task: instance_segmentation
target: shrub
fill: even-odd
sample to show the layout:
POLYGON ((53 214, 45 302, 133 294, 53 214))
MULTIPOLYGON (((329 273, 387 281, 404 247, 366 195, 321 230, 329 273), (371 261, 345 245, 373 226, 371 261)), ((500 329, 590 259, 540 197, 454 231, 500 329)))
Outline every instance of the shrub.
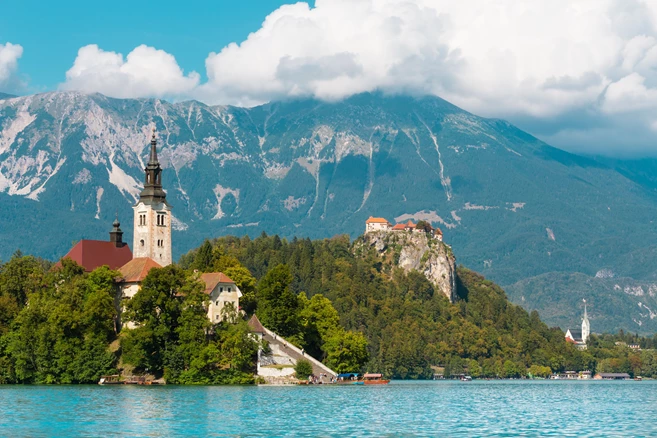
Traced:
POLYGON ((295 368, 295 372, 298 379, 303 380, 307 379, 313 372, 312 364, 307 359, 301 359, 296 362, 295 368))

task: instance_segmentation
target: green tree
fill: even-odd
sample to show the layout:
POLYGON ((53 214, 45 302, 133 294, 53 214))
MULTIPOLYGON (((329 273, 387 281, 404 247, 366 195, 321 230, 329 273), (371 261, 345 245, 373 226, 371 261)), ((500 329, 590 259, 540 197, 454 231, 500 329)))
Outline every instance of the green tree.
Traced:
POLYGON ((306 380, 309 376, 313 374, 313 370, 311 362, 305 359, 299 359, 296 364, 294 368, 297 378, 301 380, 306 380))
POLYGON ((298 336, 300 333, 299 306, 299 299, 289 288, 293 278, 287 265, 279 264, 268 272, 259 283, 257 294, 258 304, 257 313, 258 317, 264 326, 284 337, 298 336))
POLYGON ((213 247, 210 241, 206 239, 203 243, 198 249, 191 265, 191 268, 198 270, 201 272, 211 272, 214 262, 213 247))
POLYGON ((332 369, 338 372, 351 372, 359 370, 366 364, 369 358, 369 354, 367 348, 367 341, 362 334, 363 333, 339 330, 332 333, 326 340, 324 347, 326 354, 326 358, 325 363, 332 369))

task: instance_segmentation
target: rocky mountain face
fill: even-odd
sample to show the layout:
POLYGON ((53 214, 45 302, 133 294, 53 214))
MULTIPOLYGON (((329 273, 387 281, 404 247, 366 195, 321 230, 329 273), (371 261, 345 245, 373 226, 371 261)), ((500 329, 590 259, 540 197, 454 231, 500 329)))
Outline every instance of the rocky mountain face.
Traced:
MULTIPOLYGON (((7 259, 15 249, 53 259, 60 257, 80 238, 105 239, 117 212, 128 242, 132 242, 132 207, 141 188, 151 126, 157 127, 165 190, 174 212, 174 258, 196 246, 206 237, 266 233, 316 238, 345 233, 355 237, 361 233, 368 216, 384 216, 391 221, 426 220, 443 230, 446 242, 458 253, 460 262, 503 285, 512 285, 543 274, 579 272, 593 278, 601 269, 641 281, 657 281, 657 238, 653 221, 657 214, 656 184, 643 170, 573 155, 551 147, 506 122, 478 117, 435 97, 416 98, 364 93, 336 103, 305 100, 273 103, 253 108, 209 106, 195 101, 175 103, 154 99, 118 99, 72 92, 57 92, 13 98, 0 96, 0 258, 7 259)), ((625 330, 647 330, 649 317, 635 305, 623 309, 634 322, 625 330)), ((572 309, 572 320, 578 320, 580 308, 572 309)), ((594 314, 596 305, 592 295, 589 310, 594 314)))
POLYGON ((392 266, 401 268, 407 273, 414 270, 422 273, 433 286, 435 290, 443 294, 453 303, 457 298, 456 285, 456 271, 455 258, 450 247, 444 243, 424 233, 403 231, 397 232, 376 231, 366 233, 354 247, 358 250, 362 246, 357 244, 362 243, 363 248, 374 248, 380 257, 392 266))

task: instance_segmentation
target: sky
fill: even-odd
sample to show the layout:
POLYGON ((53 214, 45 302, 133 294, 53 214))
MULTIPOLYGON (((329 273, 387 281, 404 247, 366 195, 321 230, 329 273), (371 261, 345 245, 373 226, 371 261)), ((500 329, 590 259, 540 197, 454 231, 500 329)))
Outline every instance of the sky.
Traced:
POLYGON ((73 0, 63 2, 0 0, 0 91, 21 95, 56 90, 98 92, 117 98, 154 97, 176 100, 196 99, 206 103, 251 106, 278 99, 309 97, 333 101, 358 93, 378 90, 388 93, 439 96, 477 115, 506 119, 554 146, 580 153, 620 156, 657 156, 657 0, 322 0, 294 3, 273 0, 131 1, 94 2, 73 0))

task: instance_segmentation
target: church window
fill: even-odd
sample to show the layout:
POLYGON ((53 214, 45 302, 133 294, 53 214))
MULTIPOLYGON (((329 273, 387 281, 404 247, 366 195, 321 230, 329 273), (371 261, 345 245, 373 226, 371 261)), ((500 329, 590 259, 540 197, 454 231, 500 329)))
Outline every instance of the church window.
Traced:
POLYGON ((140 243, 142 247, 143 247, 145 243, 143 239, 139 241, 141 242, 140 243))

